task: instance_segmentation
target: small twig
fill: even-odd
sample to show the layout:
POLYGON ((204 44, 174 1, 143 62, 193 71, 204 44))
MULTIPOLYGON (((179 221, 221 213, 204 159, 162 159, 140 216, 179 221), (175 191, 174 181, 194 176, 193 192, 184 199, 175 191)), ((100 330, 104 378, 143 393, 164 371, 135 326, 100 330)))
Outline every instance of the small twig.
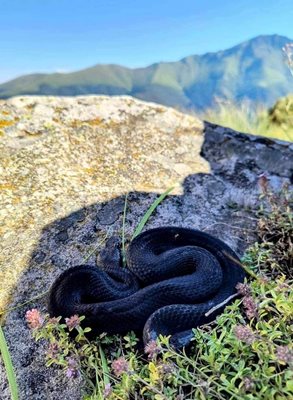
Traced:
POLYGON ((246 243, 247 241, 247 239, 244 239, 234 235, 229 235, 229 237, 234 239, 242 241, 246 243))
POLYGON ((235 215, 236 217, 249 219, 254 221, 258 221, 259 219, 260 218, 256 218, 244 215, 237 215, 237 213, 235 213, 235 215))
POLYGON ((239 227, 237 226, 233 226, 226 223, 220 222, 216 222, 218 223, 214 223, 208 226, 201 230, 205 231, 209 229, 214 226, 219 225, 223 225, 228 227, 232 229, 237 229, 245 231, 255 232, 256 231, 251 229, 239 227))
POLYGON ((217 305, 213 307, 206 313, 205 314, 206 318, 207 317, 215 311, 220 308, 224 305, 228 303, 231 300, 237 296, 238 296, 238 293, 236 293, 230 296, 222 302, 217 305))
POLYGON ((246 273, 256 279, 258 279, 258 277, 254 272, 249 269, 243 264, 238 260, 235 258, 230 254, 225 251, 223 251, 223 254, 235 263, 237 264, 244 269, 246 273))

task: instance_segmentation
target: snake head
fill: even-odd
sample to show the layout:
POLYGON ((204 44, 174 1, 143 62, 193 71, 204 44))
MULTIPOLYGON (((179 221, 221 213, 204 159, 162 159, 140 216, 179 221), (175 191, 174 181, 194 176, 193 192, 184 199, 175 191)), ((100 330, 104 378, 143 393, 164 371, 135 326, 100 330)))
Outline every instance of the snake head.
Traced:
POLYGON ((100 251, 99 258, 99 264, 102 268, 106 270, 109 268, 114 268, 122 266, 121 247, 121 239, 117 236, 112 236, 106 241, 104 249, 100 251))

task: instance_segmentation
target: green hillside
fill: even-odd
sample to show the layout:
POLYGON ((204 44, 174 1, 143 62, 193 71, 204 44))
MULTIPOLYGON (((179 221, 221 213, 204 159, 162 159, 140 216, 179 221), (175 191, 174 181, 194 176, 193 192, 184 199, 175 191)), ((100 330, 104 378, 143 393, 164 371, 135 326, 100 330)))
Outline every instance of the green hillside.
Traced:
POLYGON ((42 95, 60 95, 103 94, 112 95, 127 94, 145 100, 178 107, 182 109, 193 109, 202 110, 212 106, 216 98, 231 100, 235 102, 246 99, 266 105, 271 105, 279 98, 293 92, 293 80, 282 54, 282 47, 293 40, 277 35, 260 36, 240 44, 228 50, 187 57, 177 62, 163 62, 151 65, 145 68, 131 69, 116 65, 99 65, 83 70, 71 73, 37 74, 23 76, 0 85, 0 98, 6 98, 17 95, 33 94, 42 95))

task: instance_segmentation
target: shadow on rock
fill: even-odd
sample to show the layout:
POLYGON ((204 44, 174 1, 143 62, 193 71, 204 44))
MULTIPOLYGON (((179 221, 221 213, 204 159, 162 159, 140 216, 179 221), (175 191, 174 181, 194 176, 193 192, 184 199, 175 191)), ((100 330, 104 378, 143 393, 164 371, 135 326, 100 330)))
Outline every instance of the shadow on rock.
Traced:
MULTIPOLYGON (((290 169, 290 151, 288 145, 265 139, 252 137, 217 128, 206 123, 204 143, 201 154, 211 165, 211 174, 191 174, 183 181, 183 195, 170 195, 158 207, 147 223, 145 229, 171 225, 198 229, 214 235, 228 244, 241 256, 247 246, 256 240, 255 229, 256 225, 255 212, 257 208, 259 192, 257 183, 260 174, 266 173, 273 186, 278 188, 293 175, 290 169)), ((52 283, 61 272, 75 265, 82 264, 97 265, 99 253, 104 245, 105 238, 114 235, 121 235, 125 195, 103 203, 92 204, 48 225, 43 229, 39 242, 32 255, 29 266, 20 279, 14 293, 14 305, 21 303, 49 289, 52 283)), ((46 312, 46 297, 12 312, 7 316, 5 330, 11 351, 21 391, 21 399, 80 399, 80 381, 69 385, 66 379, 54 368, 46 369, 44 351, 42 344, 34 342, 24 320, 25 311, 29 308, 37 307, 46 312)), ((127 241, 129 241, 137 225, 148 208, 159 195, 155 193, 129 192, 125 232, 127 241)), ((5 398, 9 398, 6 380, 2 377, 1 388, 5 398)))

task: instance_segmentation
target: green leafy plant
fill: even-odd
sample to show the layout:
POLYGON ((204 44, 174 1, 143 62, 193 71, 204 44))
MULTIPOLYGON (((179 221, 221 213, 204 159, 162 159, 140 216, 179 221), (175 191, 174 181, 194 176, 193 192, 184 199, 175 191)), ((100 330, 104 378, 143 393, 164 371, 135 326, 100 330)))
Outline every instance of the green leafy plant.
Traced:
POLYGON ((46 339, 48 343, 47 365, 57 364, 61 366, 70 379, 82 374, 85 382, 85 399, 126 399, 130 398, 147 399, 172 399, 182 395, 182 399, 188 398, 209 399, 289 399, 293 394, 293 350, 291 342, 292 329, 290 325, 293 315, 292 304, 293 298, 292 283, 283 276, 276 280, 262 279, 253 280, 250 284, 242 284, 238 289, 244 296, 225 309, 215 322, 194 330, 193 346, 188 353, 175 351, 170 345, 167 337, 161 337, 157 342, 151 343, 145 349, 148 357, 139 353, 137 346, 138 340, 132 332, 124 337, 101 334, 92 342, 85 337, 90 328, 80 328, 81 317, 72 326, 72 318, 61 324, 59 319, 50 320, 48 316, 39 316, 40 323, 33 328, 33 334, 36 339, 46 339), (78 336, 73 340, 69 336, 70 329, 76 330, 78 336))

